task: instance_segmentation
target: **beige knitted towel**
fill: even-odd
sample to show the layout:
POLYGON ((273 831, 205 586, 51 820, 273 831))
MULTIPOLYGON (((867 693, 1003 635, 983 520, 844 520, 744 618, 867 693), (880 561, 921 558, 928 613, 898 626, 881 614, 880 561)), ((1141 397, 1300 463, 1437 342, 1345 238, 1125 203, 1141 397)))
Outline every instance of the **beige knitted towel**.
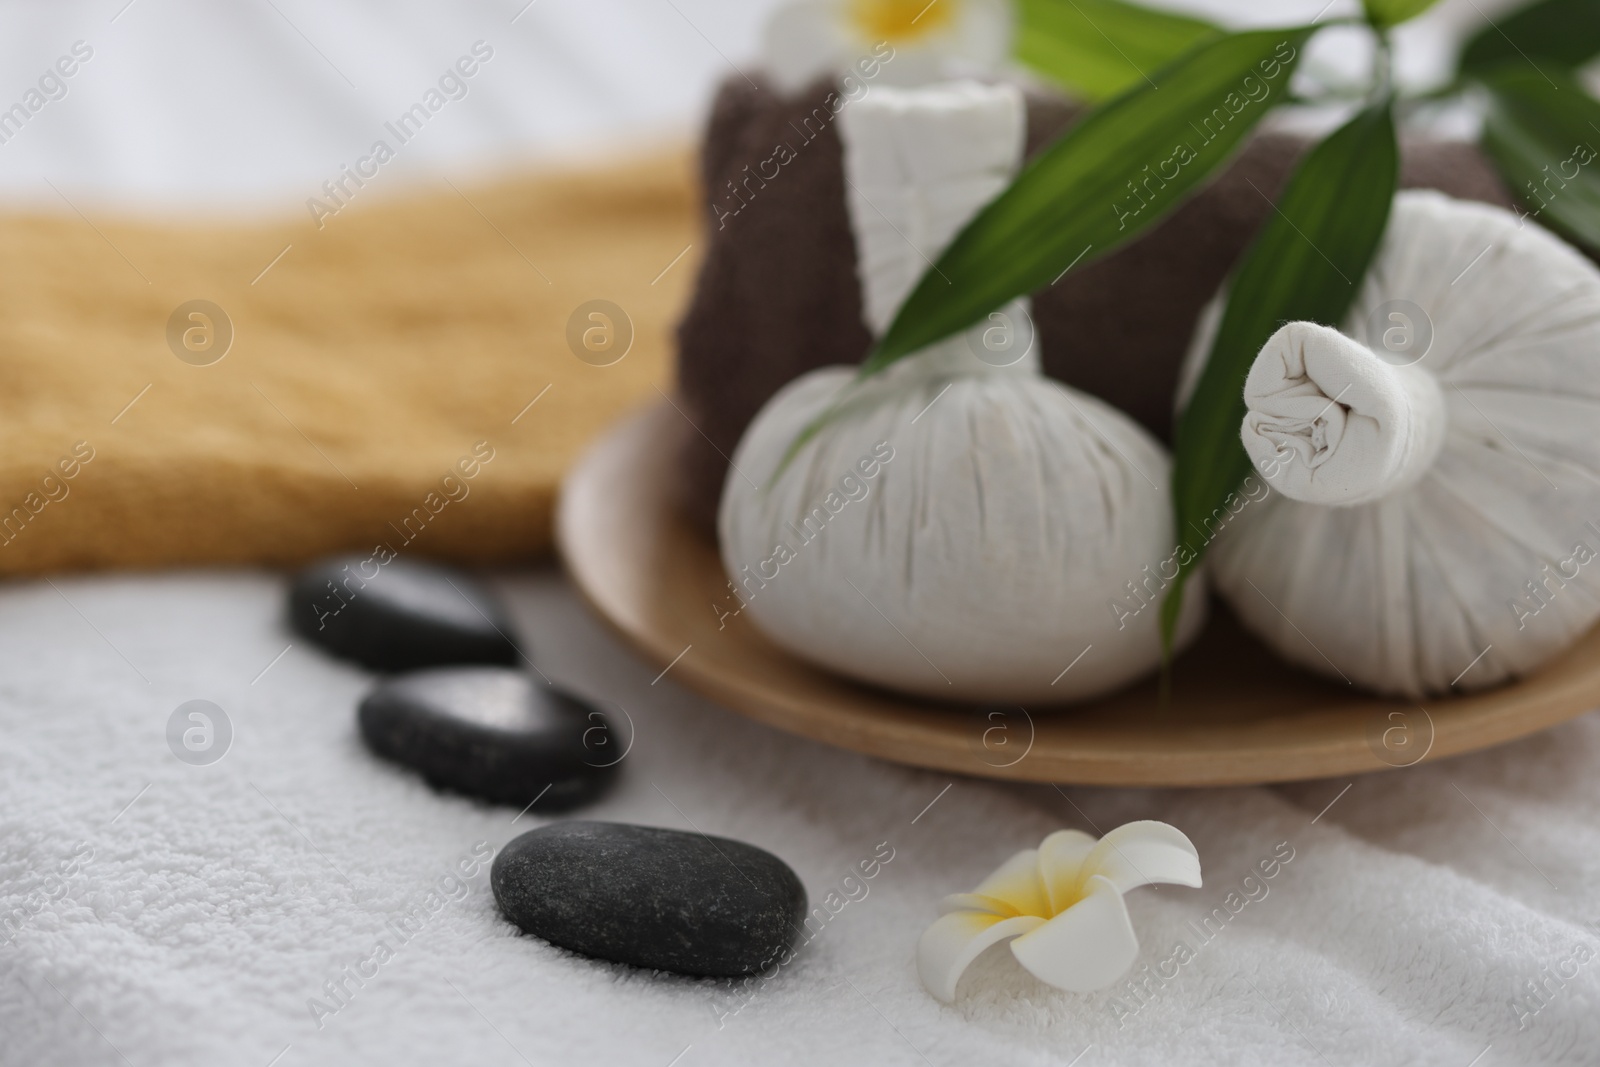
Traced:
POLYGON ((692 176, 686 157, 673 155, 590 172, 535 176, 482 187, 455 183, 390 199, 360 189, 336 215, 256 223, 128 220, 76 200, 54 215, 0 216, 0 573, 220 563, 292 564, 332 550, 375 546, 464 561, 506 561, 545 551, 557 481, 575 451, 623 410, 654 399, 669 373, 671 328, 697 265, 692 176))

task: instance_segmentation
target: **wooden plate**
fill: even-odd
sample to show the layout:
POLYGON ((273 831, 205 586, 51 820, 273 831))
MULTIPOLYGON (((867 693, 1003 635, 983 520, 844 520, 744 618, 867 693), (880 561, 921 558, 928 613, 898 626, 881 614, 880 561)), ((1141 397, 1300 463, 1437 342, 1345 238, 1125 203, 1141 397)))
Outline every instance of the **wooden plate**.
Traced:
POLYGON ((1174 665, 1172 695, 1164 705, 1152 680, 1096 702, 1059 708, 963 708, 868 688, 801 661, 769 642, 743 615, 719 625, 716 605, 727 604, 727 579, 714 545, 677 513, 672 503, 674 467, 683 435, 696 432, 671 405, 659 404, 627 418, 591 448, 565 479, 557 520, 557 542, 573 579, 601 616, 676 681, 756 720, 796 734, 897 762, 958 773, 1006 779, 1125 786, 1186 786, 1248 784, 1363 773, 1481 749, 1555 725, 1600 705, 1600 628, 1530 679, 1479 694, 1412 703, 1372 699, 1287 666, 1247 635, 1225 611, 1217 610, 1201 639, 1174 665))

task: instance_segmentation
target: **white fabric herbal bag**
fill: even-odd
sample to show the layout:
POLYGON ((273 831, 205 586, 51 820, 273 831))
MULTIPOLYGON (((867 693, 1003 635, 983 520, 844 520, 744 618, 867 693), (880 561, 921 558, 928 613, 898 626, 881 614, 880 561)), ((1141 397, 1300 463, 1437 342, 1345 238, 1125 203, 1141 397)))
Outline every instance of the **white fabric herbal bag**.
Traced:
MULTIPOLYGON (((1207 558, 1212 581, 1253 632, 1294 663, 1386 693, 1416 696, 1484 687, 1531 670, 1569 646, 1600 617, 1600 339, 1600 270, 1545 230, 1500 208, 1420 190, 1398 194, 1383 242, 1341 330, 1301 322, 1285 324, 1264 346, 1247 376, 1242 441, 1272 493, 1240 514, 1219 536, 1207 558)), ((1219 301, 1203 317, 1189 356, 1184 394, 1202 367, 1221 317, 1219 301)))
MULTIPOLYGON (((720 551, 736 592, 764 633, 793 653, 857 679, 927 696, 964 701, 1062 702, 1085 698, 1125 685, 1160 665, 1159 603, 1168 584, 1159 571, 1175 550, 1167 455, 1153 438, 1113 407, 1043 377, 1024 300, 1017 300, 969 331, 900 361, 875 378, 853 386, 854 367, 823 368, 793 381, 764 406, 737 448, 719 512, 720 551), (798 434, 843 395, 842 407, 777 475, 781 460, 798 434)), ((961 227, 1008 184, 1022 157, 1025 107, 1016 87, 957 82, 916 89, 878 88, 840 113, 850 210, 869 324, 881 334, 916 281, 961 227)), ((1202 624, 1204 592, 1195 582, 1180 621, 1179 644, 1190 640, 1202 624)))

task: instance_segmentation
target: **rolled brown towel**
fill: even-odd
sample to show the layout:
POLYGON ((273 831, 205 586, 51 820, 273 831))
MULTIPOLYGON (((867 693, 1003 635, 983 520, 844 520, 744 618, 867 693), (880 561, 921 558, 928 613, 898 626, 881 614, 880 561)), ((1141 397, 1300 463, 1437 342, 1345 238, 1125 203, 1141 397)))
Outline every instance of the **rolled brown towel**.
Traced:
MULTIPOLYGON (((839 136, 827 101, 832 89, 822 83, 795 99, 734 77, 724 84, 713 107, 703 147, 702 176, 706 201, 706 250, 693 298, 679 326, 678 389, 685 412, 700 430, 682 445, 680 496, 686 515, 711 534, 730 455, 759 408, 785 383, 817 367, 860 362, 872 341, 862 317, 853 238, 846 211, 839 136)), ((1044 372, 1123 409, 1163 440, 1170 440, 1177 373, 1197 318, 1268 214, 1285 180, 1309 141, 1288 134, 1256 135, 1224 171, 1158 226, 1117 252, 1072 271, 1032 298, 1044 372)), ((1401 186, 1436 188, 1455 196, 1511 206, 1511 197, 1491 165, 1472 144, 1409 140, 1402 149, 1401 186)), ((1029 94, 1028 153, 1037 152, 1067 125, 1075 109, 1063 98, 1029 94)))

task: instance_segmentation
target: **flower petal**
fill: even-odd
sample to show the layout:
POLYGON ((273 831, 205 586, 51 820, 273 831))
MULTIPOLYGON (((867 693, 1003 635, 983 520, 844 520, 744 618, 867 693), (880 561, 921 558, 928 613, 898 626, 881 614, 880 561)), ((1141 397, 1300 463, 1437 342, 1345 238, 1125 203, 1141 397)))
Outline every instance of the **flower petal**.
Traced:
POLYGON ((1082 871, 1085 859, 1090 855, 1096 844, 1094 837, 1080 830, 1061 830, 1048 835, 1039 848, 1039 873, 1051 906, 1048 915, 1058 914, 1075 902, 1079 886, 1083 879, 1082 871))
POLYGON ((1021 964, 1038 979, 1060 989, 1081 993, 1106 988, 1127 972, 1137 957, 1138 942, 1120 892, 1110 880, 1096 874, 1087 880, 1085 897, 1055 918, 1012 942, 1011 950, 1021 964))
POLYGON ((1096 874, 1106 877, 1121 893, 1152 883, 1177 884, 1197 888, 1202 884, 1200 862, 1195 846, 1180 830, 1161 821, 1144 820, 1125 824, 1107 833, 1084 860, 1081 877, 1085 885, 1089 877, 1096 874))
POLYGON ((952 51, 966 61, 966 65, 977 71, 992 71, 1000 68, 1011 54, 1015 17, 1012 4, 1006 0, 968 0, 964 7, 952 45, 952 51))
POLYGON ((1015 854, 974 889, 973 894, 996 899, 1012 907, 1019 914, 1045 917, 1051 914, 1048 896, 1040 879, 1037 849, 1025 849, 1015 854))
POLYGON ((762 31, 763 42, 762 67, 778 91, 785 95, 798 94, 818 78, 832 73, 847 58, 836 6, 824 0, 789 0, 770 15, 762 31))
POLYGON ((947 1003, 954 1001, 957 982, 967 966, 988 947, 1006 939, 1026 934, 1042 926, 1046 921, 1036 916, 1020 916, 1005 918, 973 912, 957 912, 943 916, 927 928, 919 940, 917 957, 919 977, 927 990, 938 999, 947 1003))
POLYGON ((1012 917, 1019 914, 1014 907, 998 899, 973 893, 951 894, 942 899, 938 906, 939 914, 943 915, 958 911, 973 911, 1003 917, 1012 917))

